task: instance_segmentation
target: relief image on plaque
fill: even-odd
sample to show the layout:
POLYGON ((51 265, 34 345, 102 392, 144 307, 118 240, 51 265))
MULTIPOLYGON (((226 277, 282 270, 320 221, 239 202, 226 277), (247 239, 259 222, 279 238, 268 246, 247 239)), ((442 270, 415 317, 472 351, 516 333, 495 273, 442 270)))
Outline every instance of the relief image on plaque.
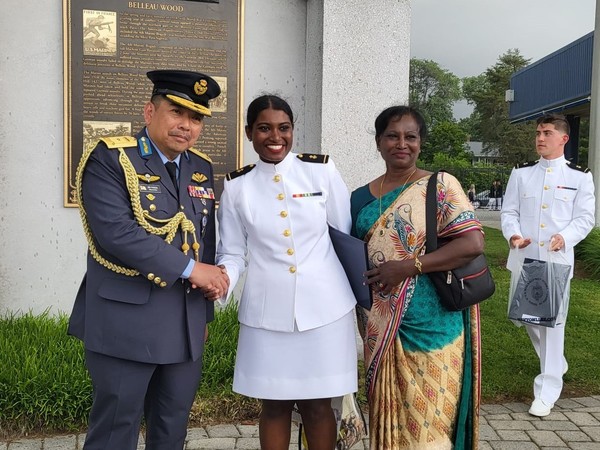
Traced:
POLYGON ((110 11, 105 11, 83 10, 83 55, 116 56, 117 52, 116 17, 116 12, 110 11))

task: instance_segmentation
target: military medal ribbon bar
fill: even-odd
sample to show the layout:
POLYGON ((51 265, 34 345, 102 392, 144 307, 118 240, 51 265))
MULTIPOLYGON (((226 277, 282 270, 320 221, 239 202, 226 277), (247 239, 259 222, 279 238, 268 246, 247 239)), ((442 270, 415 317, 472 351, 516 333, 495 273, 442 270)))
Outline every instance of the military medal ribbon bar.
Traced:
POLYGON ((200 186, 190 186, 192 185, 188 186, 188 192, 190 196, 190 197, 208 199, 215 199, 213 188, 207 188, 200 186))
POLYGON ((312 193, 301 193, 293 194, 292 197, 295 198, 309 197, 318 196, 322 196, 322 192, 314 192, 312 193))

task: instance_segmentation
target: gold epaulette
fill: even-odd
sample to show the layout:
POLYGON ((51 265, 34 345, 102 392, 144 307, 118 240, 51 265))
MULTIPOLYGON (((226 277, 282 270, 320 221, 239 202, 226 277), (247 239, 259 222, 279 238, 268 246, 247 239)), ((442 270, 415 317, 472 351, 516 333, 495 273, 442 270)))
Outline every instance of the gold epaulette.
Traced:
POLYGON ((303 153, 305 154, 298 154, 296 157, 302 161, 307 162, 323 163, 327 163, 329 158, 329 155, 317 154, 303 153))
POLYGON ((245 166, 229 173, 226 175, 226 179, 229 181, 233 179, 246 174, 250 172, 256 165, 255 164, 251 164, 246 166, 245 166))
POLYGON ((188 150, 198 156, 212 164, 212 159, 206 154, 198 150, 193 148, 189 148, 188 150))
POLYGON ((107 148, 111 149, 131 147, 137 146, 137 138, 130 136, 117 136, 113 137, 104 137, 99 139, 106 144, 107 148))
POLYGON ((534 160, 536 161, 530 161, 523 163, 517 164, 513 167, 516 169, 528 167, 532 167, 533 166, 539 162, 539 160, 534 160))
POLYGON ((586 173, 590 172, 589 168, 585 168, 581 166, 575 164, 569 161, 567 161, 567 166, 572 169, 586 173))

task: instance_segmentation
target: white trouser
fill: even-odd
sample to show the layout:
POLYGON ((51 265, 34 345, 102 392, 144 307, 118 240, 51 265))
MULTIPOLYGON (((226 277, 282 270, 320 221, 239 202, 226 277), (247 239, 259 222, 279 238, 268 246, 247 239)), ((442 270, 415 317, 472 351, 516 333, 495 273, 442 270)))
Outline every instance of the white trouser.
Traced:
POLYGON ((526 325, 526 328, 540 361, 540 373, 534 380, 534 397, 541 400, 548 405, 554 404, 559 399, 563 385, 562 377, 566 366, 566 360, 564 357, 564 323, 553 328, 531 325, 526 325))

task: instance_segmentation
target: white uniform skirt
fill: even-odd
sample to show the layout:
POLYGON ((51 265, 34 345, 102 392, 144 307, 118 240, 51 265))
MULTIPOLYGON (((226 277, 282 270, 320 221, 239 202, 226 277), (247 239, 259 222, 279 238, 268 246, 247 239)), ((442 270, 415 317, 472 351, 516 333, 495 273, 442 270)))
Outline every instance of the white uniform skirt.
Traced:
POLYGON ((237 351, 233 385, 233 391, 254 398, 274 400, 291 400, 314 399, 335 397, 357 391, 357 353, 354 320, 354 309, 335 322, 318 328, 305 331, 281 332, 250 327, 241 324, 237 351))

